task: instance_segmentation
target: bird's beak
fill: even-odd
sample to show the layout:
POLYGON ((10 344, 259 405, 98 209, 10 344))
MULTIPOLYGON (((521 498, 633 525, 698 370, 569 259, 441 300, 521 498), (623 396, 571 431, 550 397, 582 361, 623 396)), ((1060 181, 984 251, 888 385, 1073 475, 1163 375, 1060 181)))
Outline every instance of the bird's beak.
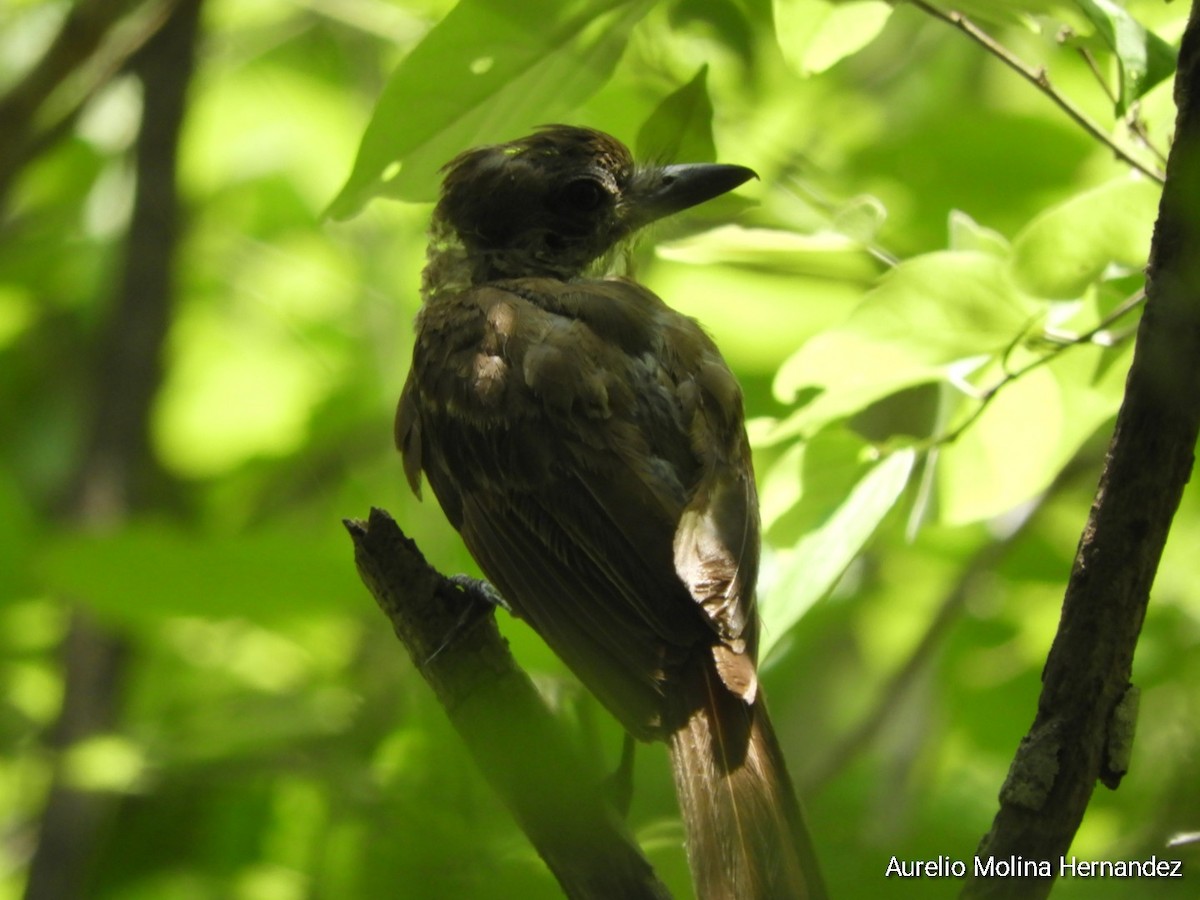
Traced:
POLYGON ((723 164, 683 164, 666 166, 646 173, 643 181, 634 192, 634 199, 629 211, 628 220, 631 227, 636 228, 712 199, 734 189, 757 175, 752 169, 743 166, 723 164))
POLYGON ((744 166, 728 166, 718 163, 698 163, 687 166, 666 166, 649 174, 638 192, 630 214, 632 227, 636 228, 717 197, 758 176, 755 171, 744 166))

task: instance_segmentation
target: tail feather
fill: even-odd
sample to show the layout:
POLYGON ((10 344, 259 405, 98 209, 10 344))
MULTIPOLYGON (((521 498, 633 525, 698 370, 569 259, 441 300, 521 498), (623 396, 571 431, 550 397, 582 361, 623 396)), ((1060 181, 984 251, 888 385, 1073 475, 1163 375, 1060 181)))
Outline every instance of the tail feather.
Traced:
POLYGON ((688 720, 671 736, 670 747, 677 792, 686 828, 688 858, 699 900, 819 900, 825 896, 808 833, 761 695, 749 704, 729 691, 708 661, 691 670, 688 720))

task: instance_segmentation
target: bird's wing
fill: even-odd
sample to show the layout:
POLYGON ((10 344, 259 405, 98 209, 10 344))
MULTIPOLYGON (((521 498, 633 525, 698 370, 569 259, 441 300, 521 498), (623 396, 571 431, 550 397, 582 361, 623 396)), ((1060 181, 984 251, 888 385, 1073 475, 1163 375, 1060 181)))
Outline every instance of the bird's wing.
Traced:
POLYGON ((758 550, 757 508, 742 422, 740 391, 714 346, 698 326, 631 281, 615 280, 565 283, 547 279, 519 279, 434 299, 422 312, 412 373, 397 414, 397 437, 411 481, 422 471, 485 574, 579 676, 634 733, 649 737, 661 726, 663 686, 696 649, 714 647, 719 670, 730 688, 752 700, 754 627, 751 609, 758 550), (722 668, 722 655, 745 662, 750 675, 728 661, 722 668))

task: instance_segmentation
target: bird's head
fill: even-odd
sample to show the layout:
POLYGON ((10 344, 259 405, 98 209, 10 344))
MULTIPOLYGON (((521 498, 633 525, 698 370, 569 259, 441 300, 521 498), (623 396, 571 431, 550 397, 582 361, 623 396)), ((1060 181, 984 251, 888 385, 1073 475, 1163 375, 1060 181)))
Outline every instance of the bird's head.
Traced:
POLYGON ((756 175, 749 167, 713 164, 636 166, 629 150, 615 138, 595 130, 555 124, 514 142, 468 150, 446 165, 441 197, 434 215, 434 233, 461 243, 471 268, 471 281, 538 275, 567 279, 579 276, 643 225, 730 191, 756 175))

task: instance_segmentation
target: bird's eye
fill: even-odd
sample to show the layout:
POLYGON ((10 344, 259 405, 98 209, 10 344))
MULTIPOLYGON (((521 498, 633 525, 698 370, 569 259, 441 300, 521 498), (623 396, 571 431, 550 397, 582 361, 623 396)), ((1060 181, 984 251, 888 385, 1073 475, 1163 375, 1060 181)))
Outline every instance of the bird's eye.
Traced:
POLYGON ((564 208, 577 212, 591 212, 600 206, 607 197, 608 193, 602 184, 593 178, 578 178, 567 183, 560 192, 559 201, 564 208))

